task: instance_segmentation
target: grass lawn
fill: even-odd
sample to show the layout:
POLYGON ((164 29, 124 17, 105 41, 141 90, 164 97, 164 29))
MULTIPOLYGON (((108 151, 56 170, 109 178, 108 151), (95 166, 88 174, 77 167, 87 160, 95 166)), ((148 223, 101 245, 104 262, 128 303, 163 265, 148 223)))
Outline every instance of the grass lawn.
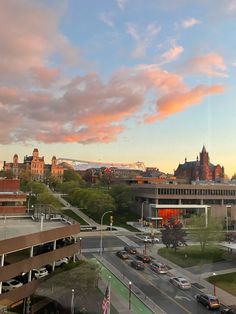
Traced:
POLYGON ((231 273, 219 275, 212 276, 208 278, 208 281, 211 283, 235 296, 236 296, 236 272, 232 272, 234 273, 231 273))
POLYGON ((176 264, 184 268, 193 266, 206 264, 209 263, 213 263, 224 260, 225 258, 225 251, 216 246, 210 246, 210 245, 206 247, 204 254, 201 253, 201 251, 200 246, 196 245, 192 245, 194 246, 180 247, 178 248, 176 252, 172 248, 166 249, 168 248, 163 248, 159 249, 158 253, 162 256, 166 258, 176 264))

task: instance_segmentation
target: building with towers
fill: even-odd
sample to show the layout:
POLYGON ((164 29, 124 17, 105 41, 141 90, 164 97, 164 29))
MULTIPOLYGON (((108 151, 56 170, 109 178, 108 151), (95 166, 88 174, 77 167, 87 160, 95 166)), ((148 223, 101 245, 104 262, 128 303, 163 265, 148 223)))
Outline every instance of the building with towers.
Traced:
POLYGON ((185 162, 183 164, 179 164, 178 168, 175 170, 174 174, 177 178, 178 179, 182 179, 188 183, 192 182, 193 181, 204 181, 223 182, 224 178, 224 167, 219 165, 220 164, 215 165, 210 162, 209 154, 206 150, 205 146, 203 146, 202 150, 199 155, 199 159, 197 155, 197 157, 195 161, 187 161, 187 158, 185 158, 185 162))
POLYGON ((39 151, 38 148, 35 148, 31 156, 25 156, 22 164, 19 161, 18 155, 14 154, 13 158, 13 162, 8 163, 4 162, 3 169, 13 178, 19 178, 22 173, 27 173, 32 181, 36 181, 43 182, 49 177, 55 177, 62 181, 64 172, 64 168, 59 164, 58 164, 55 156, 52 157, 51 164, 45 164, 44 157, 39 155, 39 151))

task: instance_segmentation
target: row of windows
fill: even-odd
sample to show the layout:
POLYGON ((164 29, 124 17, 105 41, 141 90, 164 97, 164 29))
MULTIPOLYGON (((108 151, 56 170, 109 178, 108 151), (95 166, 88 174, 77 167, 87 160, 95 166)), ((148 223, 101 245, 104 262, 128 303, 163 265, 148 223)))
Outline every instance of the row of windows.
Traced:
POLYGON ((42 168, 40 169, 44 168, 44 164, 42 163, 38 164, 40 163, 33 163, 32 162, 31 167, 36 169, 37 168, 42 168))
POLYGON ((213 189, 187 189, 169 188, 158 188, 158 194, 161 195, 212 195, 231 196, 235 196, 236 194, 236 190, 231 190, 213 189))

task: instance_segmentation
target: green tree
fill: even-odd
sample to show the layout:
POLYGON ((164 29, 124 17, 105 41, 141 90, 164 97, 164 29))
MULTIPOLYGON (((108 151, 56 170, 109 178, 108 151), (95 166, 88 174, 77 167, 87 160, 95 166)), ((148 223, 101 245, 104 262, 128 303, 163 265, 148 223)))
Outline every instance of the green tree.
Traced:
POLYGON ((107 193, 100 190, 96 190, 98 191, 91 191, 89 198, 86 205, 87 205, 87 208, 90 213, 97 213, 95 214, 101 216, 104 212, 109 210, 114 211, 116 210, 115 205, 114 198, 113 200, 112 196, 107 193))
POLYGON ((206 227, 206 222, 205 215, 201 215, 199 216, 195 215, 190 218, 188 222, 189 227, 189 232, 195 240, 199 242, 200 243, 201 251, 203 254, 205 250, 208 243, 214 243, 220 241, 224 236, 222 230, 223 232, 223 225, 221 220, 214 217, 209 216, 208 219, 208 224, 206 227))
POLYGON ((58 185, 58 189, 64 194, 70 194, 72 193, 74 189, 76 189, 80 187, 79 181, 67 181, 65 182, 59 183, 58 185))
POLYGON ((65 182, 71 181, 75 181, 80 183, 80 185, 83 185, 84 184, 83 180, 79 174, 75 171, 73 169, 69 169, 64 171, 63 180, 65 182))
POLYGON ((62 206, 62 205, 58 199, 53 196, 50 192, 46 191, 46 192, 41 193, 38 195, 37 202, 39 204, 46 204, 51 205, 56 208, 61 208, 62 206))
POLYGON ((116 206, 118 212, 124 213, 128 211, 131 206, 132 202, 132 198, 130 188, 125 184, 120 184, 112 186, 111 191, 111 195, 113 198, 115 202, 115 206, 116 206))
POLYGON ((187 235, 186 231, 184 230, 183 229, 183 224, 179 221, 174 218, 170 218, 168 221, 168 223, 164 224, 163 228, 165 229, 161 230, 162 236, 162 241, 164 245, 166 245, 167 248, 171 247, 175 249, 176 252, 178 246, 182 244, 185 245, 186 245, 186 241, 185 239, 187 235))

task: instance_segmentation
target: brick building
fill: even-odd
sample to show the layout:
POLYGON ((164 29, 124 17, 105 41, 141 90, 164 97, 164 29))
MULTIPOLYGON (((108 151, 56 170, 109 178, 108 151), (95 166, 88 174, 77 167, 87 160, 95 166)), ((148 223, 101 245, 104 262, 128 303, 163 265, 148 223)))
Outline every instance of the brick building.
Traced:
POLYGON ((179 165, 177 169, 174 174, 177 178, 178 179, 185 179, 186 182, 189 183, 192 181, 206 181, 223 182, 224 178, 224 167, 219 165, 220 164, 215 165, 211 163, 210 162, 209 154, 206 150, 205 146, 203 146, 202 150, 200 153, 200 158, 198 158, 194 161, 187 161, 186 157, 185 159, 185 163, 179 165))
POLYGON ((17 178, 24 172, 29 173, 31 180, 36 181, 44 182, 48 176, 58 177, 57 178, 62 181, 64 172, 64 168, 60 165, 57 164, 57 160, 55 156, 52 157, 51 164, 45 164, 44 157, 39 156, 39 151, 36 147, 33 151, 32 157, 25 155, 23 163, 19 163, 18 156, 16 153, 13 157, 13 162, 8 163, 4 162, 3 168, 7 173, 11 173, 13 178, 17 178))
POLYGON ((25 213, 26 211, 26 203, 27 195, 24 193, 20 191, 20 180, 16 179, 0 179, 0 215, 4 215, 25 213))

